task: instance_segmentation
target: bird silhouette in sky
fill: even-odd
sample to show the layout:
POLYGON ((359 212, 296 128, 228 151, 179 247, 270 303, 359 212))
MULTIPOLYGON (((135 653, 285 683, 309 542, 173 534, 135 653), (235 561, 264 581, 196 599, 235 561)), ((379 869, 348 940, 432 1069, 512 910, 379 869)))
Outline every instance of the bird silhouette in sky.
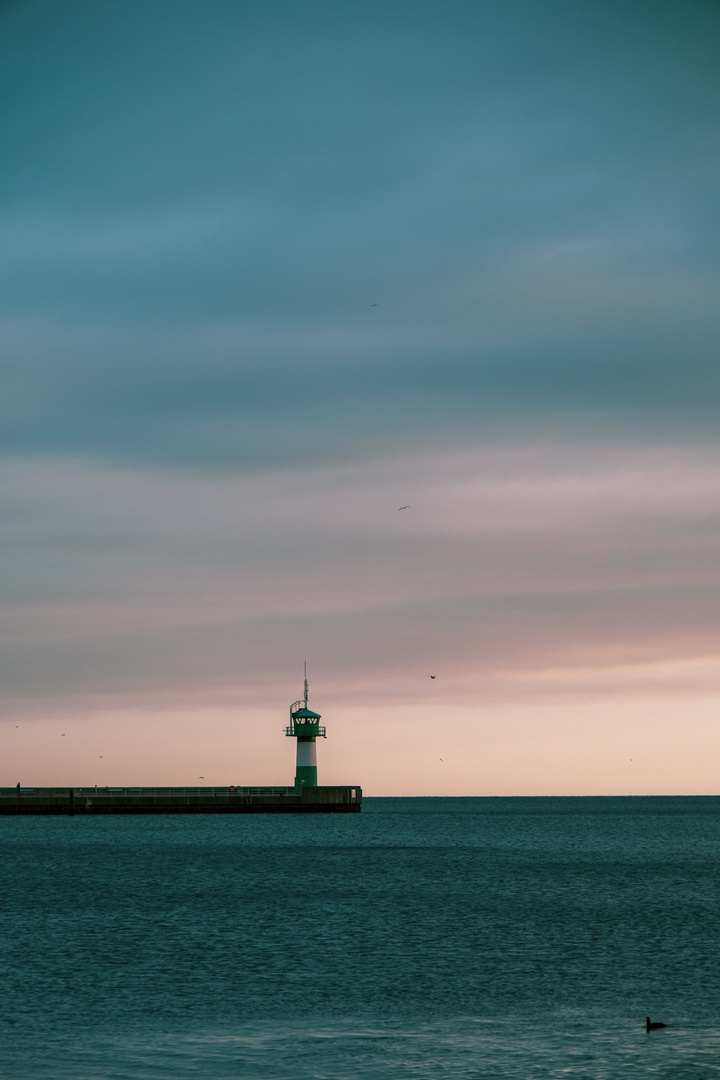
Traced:
POLYGON ((370 304, 370 308, 372 308, 378 306, 377 303, 372 303, 374 304, 370 304))
POLYGON ((197 778, 201 779, 204 779, 204 776, 200 776, 197 778))
POLYGON ((408 504, 404 506, 402 506, 397 510, 400 511, 409 508, 410 508, 410 504, 408 504))
POLYGON ((435 679, 436 677, 436 675, 433 674, 426 676, 431 679, 435 679))

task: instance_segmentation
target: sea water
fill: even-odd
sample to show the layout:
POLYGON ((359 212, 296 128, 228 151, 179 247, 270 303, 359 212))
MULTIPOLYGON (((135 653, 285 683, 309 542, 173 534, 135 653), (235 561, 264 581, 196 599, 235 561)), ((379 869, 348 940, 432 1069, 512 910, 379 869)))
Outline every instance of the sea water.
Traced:
POLYGON ((366 798, 361 814, 0 818, 0 1077, 4 1080, 120 1080, 367 1078, 577 1078, 653 1077, 686 1080, 720 1077, 720 798, 366 798), (646 1014, 669 1027, 646 1034, 646 1014))

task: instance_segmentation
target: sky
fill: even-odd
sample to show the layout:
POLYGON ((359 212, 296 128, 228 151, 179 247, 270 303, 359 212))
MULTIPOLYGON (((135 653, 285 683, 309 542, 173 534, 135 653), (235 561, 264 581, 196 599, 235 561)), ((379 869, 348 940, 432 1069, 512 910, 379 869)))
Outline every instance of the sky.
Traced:
POLYGON ((367 795, 720 794, 720 4, 715 0, 505 0, 367 0, 347 3, 283 0, 0 0, 0 544, 0 784, 292 784, 295 746, 282 732, 308 662, 311 704, 329 732, 318 748, 319 783, 360 784, 367 795))

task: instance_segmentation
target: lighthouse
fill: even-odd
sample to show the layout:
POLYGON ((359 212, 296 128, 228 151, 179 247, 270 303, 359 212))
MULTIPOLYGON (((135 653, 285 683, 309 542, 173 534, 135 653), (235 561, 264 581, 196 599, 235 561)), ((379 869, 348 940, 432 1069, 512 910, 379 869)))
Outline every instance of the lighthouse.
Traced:
POLYGON ((304 678, 304 697, 290 705, 290 725, 285 728, 286 736, 297 738, 296 774, 294 782, 296 789, 304 787, 317 787, 317 769, 316 738, 321 737, 326 738, 326 729, 318 723, 322 717, 308 708, 308 691, 307 666, 305 663, 304 678))

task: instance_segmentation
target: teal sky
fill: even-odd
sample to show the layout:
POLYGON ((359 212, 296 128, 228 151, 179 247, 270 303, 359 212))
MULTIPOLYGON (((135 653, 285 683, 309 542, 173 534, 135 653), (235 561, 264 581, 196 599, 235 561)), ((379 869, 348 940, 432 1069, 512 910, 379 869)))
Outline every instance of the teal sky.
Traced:
MULTIPOLYGON (((448 732, 479 710, 458 745, 458 772, 442 780, 449 793, 490 794, 480 763, 489 740, 508 730, 506 765, 538 738, 554 762, 571 743, 580 759, 604 725, 642 743, 640 711, 680 700, 691 747, 718 692, 720 311, 720 5, 709 0, 634 2, 307 2, 7 0, 0 4, 0 363, 0 452, 5 740, 26 724, 27 741, 1 751, 28 776, 51 768, 44 747, 56 715, 122 733, 138 722, 166 735, 181 704, 187 746, 223 712, 256 731, 242 709, 259 709, 270 735, 252 746, 259 773, 284 768, 288 750, 277 737, 307 654, 330 735, 334 708, 348 760, 357 755, 350 709, 363 698, 368 731, 409 740, 409 709, 431 710, 418 729, 431 746, 438 709, 448 732), (552 702, 578 705, 571 739, 558 728, 552 702)), ((378 790, 436 793, 436 776, 423 760, 378 765, 369 752, 363 768, 378 790)), ((611 759, 586 788, 633 786, 611 759)), ((680 787, 705 786, 702 755, 691 751, 680 787)), ((641 783, 674 788, 662 754, 641 783)), ((554 791, 576 779, 575 758, 545 785, 554 791)), ((91 760, 67 759, 85 783, 91 760)), ((133 761, 118 742, 120 781, 133 761)))

